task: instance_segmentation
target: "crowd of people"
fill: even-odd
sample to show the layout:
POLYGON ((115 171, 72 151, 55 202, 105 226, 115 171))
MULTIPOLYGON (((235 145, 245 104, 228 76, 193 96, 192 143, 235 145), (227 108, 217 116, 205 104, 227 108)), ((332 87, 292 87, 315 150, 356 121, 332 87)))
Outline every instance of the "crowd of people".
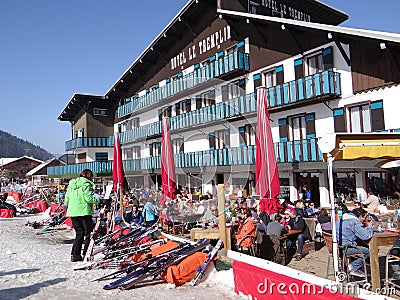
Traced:
MULTIPOLYGON (((67 216, 70 216, 76 233, 76 237, 71 252, 71 261, 79 261, 84 256, 95 220, 99 217, 110 218, 107 214, 100 215, 101 207, 110 212, 112 205, 117 210, 115 221, 148 227, 152 226, 161 219, 165 222, 173 222, 177 216, 196 216, 195 222, 186 225, 204 228, 212 228, 218 226, 219 218, 218 205, 216 191, 203 194, 199 188, 195 188, 190 194, 187 188, 178 189, 176 199, 169 199, 164 205, 160 206, 158 193, 149 187, 136 188, 125 192, 122 201, 116 201, 116 195, 112 194, 106 199, 105 194, 98 191, 92 192, 93 184, 92 180, 93 176, 90 170, 84 170, 78 178, 71 181, 65 196, 65 203, 68 207, 67 216), (121 202, 123 207, 118 207, 121 202)), ((284 242, 290 256, 300 261, 303 256, 303 246, 307 240, 313 240, 313 234, 332 233, 330 210, 326 208, 317 208, 307 187, 302 189, 298 200, 293 204, 289 202, 282 203, 282 210, 270 215, 259 211, 259 201, 237 191, 225 195, 225 212, 226 222, 230 224, 234 230, 232 234, 232 246, 238 248, 242 246, 249 247, 252 240, 245 237, 258 235, 273 236, 280 242, 284 242), (316 227, 312 232, 306 222, 306 218, 314 220, 316 227)), ((337 234, 339 246, 345 248, 348 253, 362 253, 365 258, 369 258, 369 251, 367 247, 357 244, 358 241, 366 241, 370 239, 378 224, 371 216, 370 212, 378 208, 379 202, 370 190, 367 199, 362 202, 354 201, 351 212, 339 196, 336 202, 336 208, 340 211, 337 229, 337 234), (364 205, 366 209, 360 207, 364 205)), ((348 267, 350 272, 355 276, 364 276, 361 269, 363 262, 359 259, 355 259, 348 267)))

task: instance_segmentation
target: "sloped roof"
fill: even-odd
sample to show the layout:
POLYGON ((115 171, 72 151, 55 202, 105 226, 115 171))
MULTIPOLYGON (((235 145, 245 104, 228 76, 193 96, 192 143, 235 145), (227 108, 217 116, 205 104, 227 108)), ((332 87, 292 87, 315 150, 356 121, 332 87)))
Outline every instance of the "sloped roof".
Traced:
MULTIPOLYGON (((45 162, 44 162, 31 170, 28 172, 27 172, 26 176, 31 176, 36 175, 34 174, 38 172, 47 166, 52 162, 58 159, 54 158, 52 158, 50 159, 45 162)), ((64 164, 63 162, 60 163, 64 164)))
POLYGON ((15 158, 1 158, 0 161, 1 166, 5 166, 16 161, 20 160, 25 158, 26 159, 34 161, 41 163, 43 163, 43 161, 35 158, 33 157, 25 156, 21 156, 23 157, 15 158))

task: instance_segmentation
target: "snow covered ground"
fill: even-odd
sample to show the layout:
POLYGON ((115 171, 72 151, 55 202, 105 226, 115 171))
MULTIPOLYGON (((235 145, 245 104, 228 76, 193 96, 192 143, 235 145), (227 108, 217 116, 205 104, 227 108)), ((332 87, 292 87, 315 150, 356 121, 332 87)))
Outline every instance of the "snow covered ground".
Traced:
POLYGON ((40 230, 25 225, 28 221, 32 222, 41 220, 46 217, 42 214, 37 215, 21 216, 9 219, 0 219, 0 300, 35 299, 51 299, 58 300, 81 299, 89 300, 114 299, 122 300, 127 299, 155 299, 159 300, 166 299, 202 299, 206 300, 215 299, 244 299, 233 293, 233 277, 232 270, 218 272, 212 269, 207 279, 194 287, 187 285, 172 289, 168 289, 166 283, 153 286, 142 287, 134 290, 123 291, 118 289, 107 291, 101 288, 110 281, 93 282, 89 280, 110 272, 110 270, 103 270, 73 271, 74 263, 70 262, 70 255, 71 245, 74 235, 73 230, 65 227, 40 235, 35 234, 40 230))

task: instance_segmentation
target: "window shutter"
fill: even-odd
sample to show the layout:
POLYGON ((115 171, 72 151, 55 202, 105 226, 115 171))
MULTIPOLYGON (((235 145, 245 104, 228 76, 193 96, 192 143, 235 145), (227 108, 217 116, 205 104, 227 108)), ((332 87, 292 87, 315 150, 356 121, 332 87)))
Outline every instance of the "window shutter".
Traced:
POLYGON ((332 47, 328 47, 324 49, 323 48, 322 54, 324 70, 328 70, 333 68, 333 54, 332 47))
POLYGON ((240 81, 239 79, 239 85, 238 83, 240 91, 240 96, 244 96, 246 95, 245 88, 245 79, 241 79, 240 81))
POLYGON ((306 114, 305 118, 306 124, 306 138, 315 138, 316 134, 315 127, 315 113, 308 113, 310 114, 306 114))
POLYGON ((246 146, 245 131, 245 127, 243 126, 238 128, 240 141, 239 142, 240 146, 243 147, 241 146, 246 146))
POLYGON ((343 108, 333 109, 334 125, 335 132, 346 132, 345 123, 345 119, 344 110, 343 108))
POLYGON ((214 105, 215 103, 215 90, 213 89, 209 91, 209 101, 210 105, 214 105))
POLYGON ((214 133, 210 133, 208 136, 209 140, 209 146, 210 150, 214 150, 215 148, 215 138, 214 133))
POLYGON ((200 95, 198 95, 195 97, 196 101, 196 109, 198 109, 202 108, 202 99, 200 95))
POLYGON ((283 119, 279 119, 278 122, 279 127, 280 141, 283 142, 288 141, 288 132, 289 134, 288 126, 288 122, 286 118, 281 118, 283 119))
POLYGON ((261 79, 261 75, 259 72, 258 74, 254 74, 253 77, 254 87, 254 91, 256 91, 256 88, 261 86, 262 84, 261 79))
POLYGON ((228 85, 224 85, 222 86, 221 87, 222 101, 226 101, 230 98, 229 97, 228 85))
POLYGON ((296 80, 304 77, 303 58, 294 61, 295 77, 296 80))
POLYGON ((371 102, 370 106, 371 114, 371 127, 372 131, 378 131, 383 130, 385 129, 385 125, 383 107, 383 102, 381 101, 374 101, 376 102, 371 102))
POLYGON ((275 71, 276 73, 276 84, 279 85, 283 84, 284 82, 284 78, 283 65, 279 65, 281 66, 276 67, 275 71))
POLYGON ((230 146, 230 130, 228 129, 229 130, 225 130, 224 135, 225 148, 229 148, 230 146))
POLYGON ((191 99, 189 98, 187 99, 186 100, 186 112, 190 112, 191 110, 191 99))

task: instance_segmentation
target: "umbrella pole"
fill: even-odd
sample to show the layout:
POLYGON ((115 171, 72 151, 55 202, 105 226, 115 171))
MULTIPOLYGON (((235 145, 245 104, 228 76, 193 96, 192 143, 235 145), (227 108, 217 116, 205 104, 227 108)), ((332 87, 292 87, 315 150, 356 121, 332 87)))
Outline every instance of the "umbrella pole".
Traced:
POLYGON ((333 255, 334 268, 335 276, 336 281, 339 282, 338 276, 339 276, 338 252, 338 245, 336 231, 336 219, 334 195, 333 182, 333 165, 334 157, 330 154, 332 153, 328 153, 328 168, 329 190, 330 197, 331 211, 331 215, 332 231, 333 251, 332 255, 333 255))
POLYGON ((128 225, 128 224, 125 219, 124 217, 125 209, 123 203, 123 194, 121 186, 121 184, 117 184, 118 194, 120 199, 119 203, 120 201, 120 209, 121 219, 124 224, 124 225, 128 225))

